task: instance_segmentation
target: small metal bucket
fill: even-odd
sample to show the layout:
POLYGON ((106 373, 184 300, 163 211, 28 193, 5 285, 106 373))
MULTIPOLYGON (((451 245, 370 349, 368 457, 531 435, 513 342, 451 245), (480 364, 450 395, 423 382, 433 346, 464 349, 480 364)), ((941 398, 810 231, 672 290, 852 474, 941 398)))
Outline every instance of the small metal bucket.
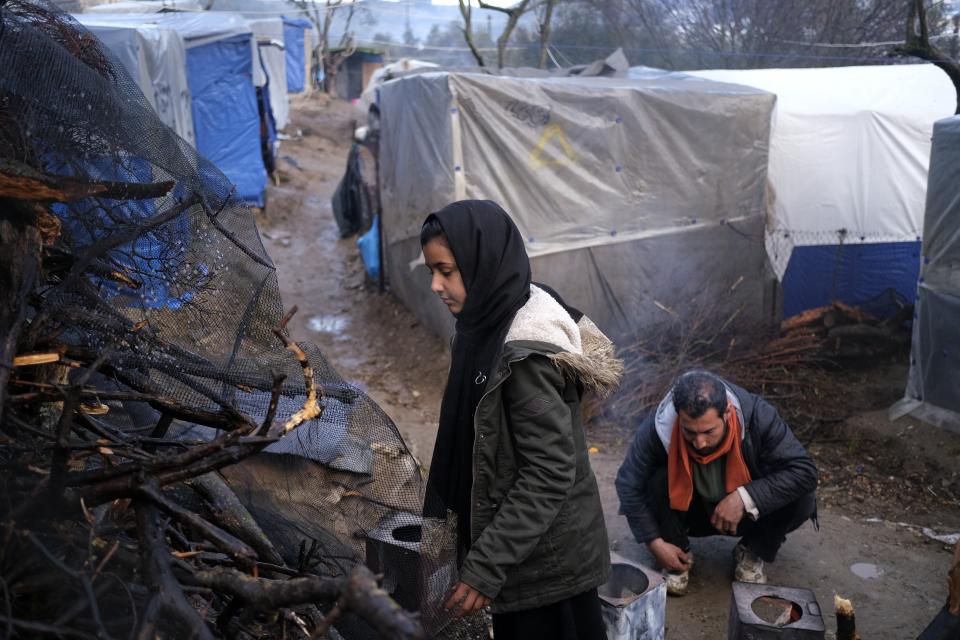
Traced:
POLYGON ((612 571, 609 580, 598 588, 601 604, 601 611, 606 627, 608 640, 663 640, 665 627, 666 597, 666 585, 661 574, 612 553, 612 571))
POLYGON ((825 636, 825 627, 820 608, 811 590, 777 586, 734 582, 732 588, 728 626, 728 640, 822 640, 825 636))
POLYGON ((398 512, 383 519, 375 530, 367 532, 366 545, 366 565, 372 572, 384 575, 382 586, 402 607, 410 611, 419 611, 423 589, 422 578, 420 572, 420 545, 423 521, 421 517, 413 514, 398 512))

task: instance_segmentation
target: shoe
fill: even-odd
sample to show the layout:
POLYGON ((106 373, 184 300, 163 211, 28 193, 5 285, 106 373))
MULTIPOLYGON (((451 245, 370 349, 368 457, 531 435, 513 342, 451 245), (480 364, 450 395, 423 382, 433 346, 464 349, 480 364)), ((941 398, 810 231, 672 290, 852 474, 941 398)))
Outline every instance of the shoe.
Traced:
POLYGON ((689 574, 693 567, 693 556, 692 552, 687 552, 690 560, 690 569, 682 571, 667 571, 665 574, 667 595, 679 597, 687 593, 689 585, 689 574))
POLYGON ((748 547, 741 542, 734 547, 733 553, 735 565, 734 577, 736 581, 741 582, 757 584, 767 584, 767 579, 764 572, 764 561, 753 553, 748 547))
POLYGON ((666 572, 666 590, 668 596, 674 596, 678 597, 686 594, 689 586, 689 570, 676 572, 672 571, 666 572))

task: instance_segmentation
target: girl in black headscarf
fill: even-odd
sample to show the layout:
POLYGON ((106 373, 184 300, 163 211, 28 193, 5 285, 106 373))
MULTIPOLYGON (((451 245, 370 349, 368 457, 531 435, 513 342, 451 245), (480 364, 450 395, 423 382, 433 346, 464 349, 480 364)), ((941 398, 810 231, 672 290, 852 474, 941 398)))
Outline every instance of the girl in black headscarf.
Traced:
POLYGON ((457 319, 451 366, 441 408, 440 423, 427 485, 424 516, 444 518, 450 513, 457 518, 460 580, 446 606, 463 616, 492 603, 496 640, 519 638, 605 638, 596 589, 609 575, 607 537, 595 478, 591 470, 580 417, 580 399, 585 386, 605 392, 618 383, 623 364, 613 356, 613 346, 588 318, 565 304, 552 289, 531 283, 530 265, 520 232, 503 209, 491 201, 460 201, 428 216, 420 236, 426 263, 432 275, 431 287, 457 319))

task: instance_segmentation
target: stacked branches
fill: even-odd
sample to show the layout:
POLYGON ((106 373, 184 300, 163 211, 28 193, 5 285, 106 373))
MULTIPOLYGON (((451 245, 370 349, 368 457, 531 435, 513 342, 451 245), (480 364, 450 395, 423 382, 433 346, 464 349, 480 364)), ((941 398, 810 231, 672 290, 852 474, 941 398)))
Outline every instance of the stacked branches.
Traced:
MULTIPOLYGON (((292 343, 286 332, 273 268, 248 214, 221 173, 160 124, 135 86, 92 37, 63 14, 43 4, 9 0, 0 11, 0 237, 0 624, 4 637, 122 638, 321 637, 346 613, 359 618, 385 638, 424 638, 419 621, 397 606, 355 554, 336 560, 319 557, 317 540, 301 540, 299 552, 277 545, 224 478, 289 435, 339 428, 339 439, 390 448, 397 459, 411 458, 392 424, 371 402, 339 378, 313 346, 292 343), (336 417, 322 416, 327 406, 336 407, 336 417)), ((371 469, 341 462, 340 482, 373 520, 390 511, 419 509, 419 473, 396 485, 388 500, 363 488, 378 486, 371 469)))
MULTIPOLYGON (((593 400, 587 404, 588 418, 595 422, 609 421, 625 427, 634 428, 661 400, 681 373, 698 368, 708 369, 779 404, 793 407, 816 406, 817 402, 777 402, 783 400, 799 400, 820 395, 818 370, 837 369, 869 363, 909 348, 909 335, 905 323, 912 316, 913 306, 897 301, 893 313, 882 319, 861 309, 837 301, 784 320, 779 326, 745 326, 741 320, 742 306, 732 307, 725 302, 743 281, 742 277, 729 286, 718 290, 702 291, 685 298, 685 303, 674 308, 657 301, 651 303, 662 313, 662 321, 644 328, 643 332, 628 340, 621 354, 626 364, 625 380, 617 394, 607 401, 593 400)), ((794 425, 794 430, 801 434, 820 423, 837 420, 803 414, 807 426, 794 425)))

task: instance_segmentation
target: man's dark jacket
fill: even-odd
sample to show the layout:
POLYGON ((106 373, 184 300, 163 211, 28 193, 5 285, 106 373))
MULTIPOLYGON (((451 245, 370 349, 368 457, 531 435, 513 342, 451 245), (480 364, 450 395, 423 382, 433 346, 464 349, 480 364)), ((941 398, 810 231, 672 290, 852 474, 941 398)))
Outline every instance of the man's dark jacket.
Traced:
MULTIPOLYGON (((744 429, 742 444, 743 455, 753 480, 744 486, 756 505, 761 518, 815 490, 819 478, 815 464, 785 422, 768 402, 726 381, 727 390, 737 397, 741 406, 744 429)), ((648 481, 657 470, 667 466, 667 451, 656 429, 656 411, 652 411, 641 424, 618 473, 615 484, 620 500, 620 513, 626 517, 637 542, 646 543, 661 536, 659 528, 648 502, 648 481)))

